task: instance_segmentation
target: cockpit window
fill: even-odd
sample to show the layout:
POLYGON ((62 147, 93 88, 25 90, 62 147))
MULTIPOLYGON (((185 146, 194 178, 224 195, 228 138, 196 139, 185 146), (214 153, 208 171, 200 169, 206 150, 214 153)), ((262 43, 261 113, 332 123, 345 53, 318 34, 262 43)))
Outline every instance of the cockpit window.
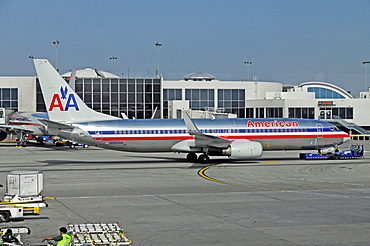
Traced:
POLYGON ((339 131, 339 129, 337 127, 333 126, 334 127, 330 127, 331 131, 339 131))

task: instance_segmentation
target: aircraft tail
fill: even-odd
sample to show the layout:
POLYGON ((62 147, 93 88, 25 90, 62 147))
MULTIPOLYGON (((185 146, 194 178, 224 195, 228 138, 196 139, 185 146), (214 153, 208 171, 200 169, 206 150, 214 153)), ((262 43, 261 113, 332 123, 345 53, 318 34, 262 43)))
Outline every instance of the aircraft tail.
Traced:
POLYGON ((37 74, 43 95, 49 117, 49 120, 58 122, 69 123, 99 121, 120 119, 120 118, 97 112, 88 107, 76 93, 72 89, 54 68, 47 59, 34 59, 34 64, 37 74))

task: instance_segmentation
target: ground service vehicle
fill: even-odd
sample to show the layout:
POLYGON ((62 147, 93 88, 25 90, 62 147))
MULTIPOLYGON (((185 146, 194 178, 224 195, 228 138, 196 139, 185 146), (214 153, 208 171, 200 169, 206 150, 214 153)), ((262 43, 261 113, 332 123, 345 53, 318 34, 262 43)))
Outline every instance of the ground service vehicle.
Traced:
POLYGON ((304 159, 308 160, 313 159, 355 159, 364 158, 364 146, 355 144, 356 145, 351 145, 350 150, 340 151, 332 153, 322 154, 318 153, 314 154, 308 153, 300 153, 300 159, 304 159))
POLYGON ((5 213, 4 217, 13 218, 12 214, 16 215, 15 214, 17 210, 13 208, 22 208, 22 211, 17 212, 19 218, 19 213, 21 213, 26 212, 34 214, 40 213, 40 208, 48 206, 44 199, 41 195, 43 188, 43 173, 39 171, 13 171, 9 173, 8 172, 7 177, 6 192, 0 203, 0 206, 4 212, 5 208, 11 209, 5 213))
POLYGON ((28 234, 28 236, 31 232, 31 230, 27 227, 3 227, 5 228, 0 228, 0 245, 20 245, 24 244, 21 240, 21 234, 28 234), (13 236, 18 239, 19 243, 20 244, 14 243, 7 243, 2 241, 2 236, 6 233, 8 229, 11 229, 12 231, 13 236))
POLYGON ((15 205, 0 205, 0 223, 8 222, 13 219, 17 219, 22 220, 23 218, 23 207, 18 207, 15 205))

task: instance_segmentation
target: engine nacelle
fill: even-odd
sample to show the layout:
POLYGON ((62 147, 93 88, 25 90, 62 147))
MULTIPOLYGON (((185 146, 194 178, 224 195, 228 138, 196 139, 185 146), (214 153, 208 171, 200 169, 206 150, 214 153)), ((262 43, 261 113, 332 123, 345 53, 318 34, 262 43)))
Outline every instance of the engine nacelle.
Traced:
POLYGON ((2 130, 0 130, 0 141, 2 141, 6 139, 8 134, 4 131, 2 130))
POLYGON ((321 148, 320 153, 323 154, 334 153, 335 152, 334 147, 328 147, 330 148, 322 149, 321 148))
POLYGON ((247 140, 234 140, 227 149, 223 151, 223 154, 229 156, 229 158, 234 159, 249 159, 258 158, 262 156, 263 150, 262 146, 259 142, 255 142, 247 140))

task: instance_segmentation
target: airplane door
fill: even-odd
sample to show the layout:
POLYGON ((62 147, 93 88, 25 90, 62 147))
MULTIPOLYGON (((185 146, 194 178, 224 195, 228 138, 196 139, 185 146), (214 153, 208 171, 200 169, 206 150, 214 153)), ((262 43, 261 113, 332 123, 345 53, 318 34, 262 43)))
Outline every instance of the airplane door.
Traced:
POLYGON ((102 139, 102 128, 101 126, 97 126, 96 128, 95 135, 95 140, 97 140, 101 141, 102 139))
POLYGON ((6 113, 5 115, 5 108, 0 108, 0 124, 6 124, 5 117, 6 113))
POLYGON ((321 141, 319 140, 323 138, 323 128, 322 124, 316 124, 317 132, 317 136, 315 141, 315 145, 318 145, 321 141))

